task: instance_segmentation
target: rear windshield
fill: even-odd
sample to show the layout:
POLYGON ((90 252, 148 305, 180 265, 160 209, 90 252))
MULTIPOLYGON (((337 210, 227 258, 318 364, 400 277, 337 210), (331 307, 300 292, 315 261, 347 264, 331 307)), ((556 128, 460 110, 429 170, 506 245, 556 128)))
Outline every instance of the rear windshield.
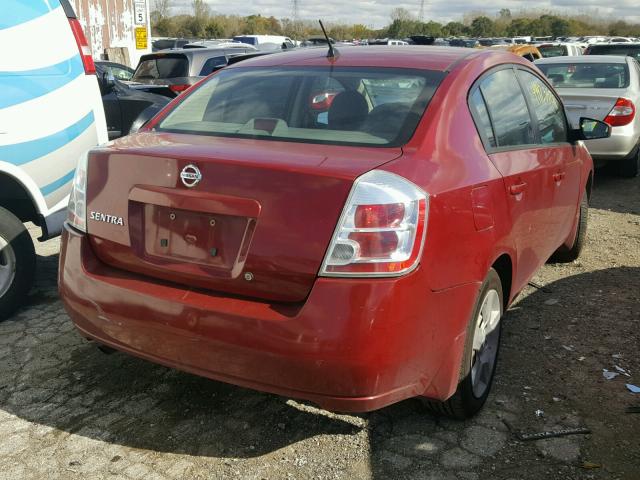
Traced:
POLYGON ((549 45, 545 46, 537 46, 543 58, 555 57, 562 56, 567 56, 567 47, 563 45, 549 45))
POLYGON ((588 51, 589 55, 607 55, 630 56, 640 61, 640 45, 624 46, 626 45, 595 45, 590 47, 588 51))
POLYGON ((160 79, 164 79, 189 76, 188 72, 189 66, 188 59, 183 55, 173 55, 169 56, 165 56, 149 58, 142 58, 132 78, 133 81, 139 80, 160 79))
POLYGON ((382 146, 398 146, 407 142, 411 137, 428 104, 445 74, 431 71, 381 68, 270 67, 266 68, 236 68, 221 71, 191 93, 158 125, 157 130, 206 135, 314 143, 382 146))
POLYGON ((567 63, 557 64, 536 64, 548 78, 555 88, 625 88, 629 86, 629 71, 626 63, 567 63))

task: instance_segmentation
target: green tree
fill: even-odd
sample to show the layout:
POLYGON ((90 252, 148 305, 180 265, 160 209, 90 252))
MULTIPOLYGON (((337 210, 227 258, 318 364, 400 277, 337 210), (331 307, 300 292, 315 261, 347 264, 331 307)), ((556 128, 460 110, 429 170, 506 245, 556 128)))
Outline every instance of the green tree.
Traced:
POLYGON ((443 35, 448 36, 461 36, 466 35, 470 32, 467 26, 460 22, 453 21, 446 24, 443 29, 443 35))
POLYGON ((481 16, 476 18, 471 22, 470 31, 471 35, 475 37, 489 37, 495 35, 495 25, 493 21, 489 18, 485 16, 481 16))

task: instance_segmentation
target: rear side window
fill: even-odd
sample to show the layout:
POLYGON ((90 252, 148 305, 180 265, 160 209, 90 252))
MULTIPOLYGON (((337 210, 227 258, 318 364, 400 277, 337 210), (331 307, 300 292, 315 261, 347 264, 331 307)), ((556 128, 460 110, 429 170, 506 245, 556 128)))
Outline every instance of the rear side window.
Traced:
POLYGON ((522 70, 518 70, 518 74, 536 116, 540 135, 541 143, 546 144, 559 143, 567 141, 567 133, 566 120, 562 106, 556 97, 544 82, 531 73, 522 70))
POLYGON ((189 63, 186 57, 182 55, 174 56, 166 56, 142 59, 133 76, 132 80, 145 80, 164 79, 189 76, 188 71, 189 67, 189 63))
POLYGON ((481 92, 479 88, 475 89, 470 98, 470 105, 474 114, 474 118, 477 127, 483 138, 487 143, 486 147, 496 148, 497 147, 491 122, 485 102, 481 92))
POLYGON ((543 58, 548 58, 562 56, 568 56, 568 50, 567 52, 568 47, 564 45, 548 45, 544 46, 537 46, 543 58))
POLYGON ((209 58, 204 64, 200 73, 200 76, 206 76, 219 69, 227 65, 227 60, 226 56, 219 56, 217 57, 209 58))
POLYGON ((536 143, 531 119, 523 93, 512 69, 504 69, 494 73, 482 80, 480 87, 492 120, 496 139, 497 147, 511 147, 536 143))
POLYGON ((217 136, 293 141, 307 143, 389 146, 403 145, 410 139, 445 73, 420 70, 387 68, 317 67, 275 67, 255 68, 248 67, 223 70, 196 89, 157 126, 159 130, 217 136))
POLYGON ((555 88, 627 88, 629 85, 629 71, 626 63, 590 63, 578 62, 572 63, 569 62, 565 63, 542 63, 537 65, 550 81, 555 88))

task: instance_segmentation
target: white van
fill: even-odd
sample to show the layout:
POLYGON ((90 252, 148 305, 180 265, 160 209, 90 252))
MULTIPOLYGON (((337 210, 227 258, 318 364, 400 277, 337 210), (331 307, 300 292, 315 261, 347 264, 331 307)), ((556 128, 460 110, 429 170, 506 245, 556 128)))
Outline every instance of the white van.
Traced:
POLYGON ((35 248, 23 223, 31 221, 41 229, 40 242, 59 235, 66 216, 69 193, 78 159, 88 149, 108 139, 103 107, 91 53, 81 27, 68 0, 2 0, 3 13, 0 17, 0 43, 3 47, 0 56, 0 320, 7 317, 22 303, 31 285, 35 268, 35 248))

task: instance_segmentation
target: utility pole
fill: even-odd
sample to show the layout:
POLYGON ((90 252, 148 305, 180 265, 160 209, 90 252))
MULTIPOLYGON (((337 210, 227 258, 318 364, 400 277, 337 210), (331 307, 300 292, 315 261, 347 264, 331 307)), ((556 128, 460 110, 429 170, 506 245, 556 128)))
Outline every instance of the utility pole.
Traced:
POLYGON ((299 0, 291 0, 292 14, 292 18, 294 30, 296 36, 299 36, 299 20, 300 22, 299 13, 299 0))
POLYGON ((419 19, 420 21, 424 21, 424 0, 421 0, 420 10, 419 15, 419 19))

